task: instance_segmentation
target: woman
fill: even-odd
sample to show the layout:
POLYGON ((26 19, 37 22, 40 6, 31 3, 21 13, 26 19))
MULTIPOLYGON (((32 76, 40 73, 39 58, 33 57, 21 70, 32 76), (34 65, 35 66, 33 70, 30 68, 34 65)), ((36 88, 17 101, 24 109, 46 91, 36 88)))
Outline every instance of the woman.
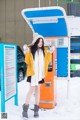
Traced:
POLYGON ((32 42, 32 44, 29 50, 26 45, 24 47, 25 51, 24 49, 25 57, 25 61, 28 66, 26 74, 27 76, 27 82, 30 82, 30 87, 28 92, 27 95, 25 103, 23 105, 23 111, 22 113, 23 117, 29 118, 28 117, 28 111, 30 99, 33 92, 35 91, 35 98, 34 113, 34 117, 39 117, 39 112, 38 114, 39 108, 40 92, 40 85, 44 83, 44 79, 47 74, 48 66, 49 63, 51 59, 51 54, 53 51, 53 49, 50 50, 44 49, 44 40, 43 36, 42 36, 37 33, 35 33, 33 37, 34 38, 32 42))

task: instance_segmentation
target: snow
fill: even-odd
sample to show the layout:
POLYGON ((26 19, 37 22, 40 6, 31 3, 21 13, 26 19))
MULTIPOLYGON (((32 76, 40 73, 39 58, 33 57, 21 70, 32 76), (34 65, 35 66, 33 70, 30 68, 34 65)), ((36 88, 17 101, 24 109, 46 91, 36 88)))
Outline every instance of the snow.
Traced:
MULTIPOLYGON (((80 78, 76 77, 71 79, 69 80, 71 81, 67 81, 67 79, 63 78, 59 78, 57 81, 57 101, 56 99, 57 104, 54 109, 44 109, 46 110, 42 109, 42 111, 40 108, 39 113, 39 118, 34 118, 33 115, 33 110, 32 112, 29 108, 28 114, 29 112, 29 120, 34 120, 36 119, 41 120, 45 120, 43 119, 48 120, 80 120, 80 78)), ((14 104, 14 100, 13 98, 10 100, 6 102, 6 111, 8 116, 7 120, 23 120, 22 115, 22 106, 25 101, 27 92, 29 87, 29 84, 25 81, 27 80, 23 80, 23 81, 18 83, 18 104, 19 102, 18 106, 15 106, 14 104)), ((35 100, 34 95, 33 93, 33 95, 30 102, 30 108, 33 108, 35 100)))

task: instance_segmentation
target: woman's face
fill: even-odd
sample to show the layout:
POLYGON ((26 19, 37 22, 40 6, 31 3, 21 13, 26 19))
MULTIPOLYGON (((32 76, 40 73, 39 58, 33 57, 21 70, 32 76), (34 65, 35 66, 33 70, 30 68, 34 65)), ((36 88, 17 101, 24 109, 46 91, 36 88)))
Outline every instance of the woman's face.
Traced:
POLYGON ((41 48, 43 44, 42 39, 40 39, 38 45, 39 48, 41 48))

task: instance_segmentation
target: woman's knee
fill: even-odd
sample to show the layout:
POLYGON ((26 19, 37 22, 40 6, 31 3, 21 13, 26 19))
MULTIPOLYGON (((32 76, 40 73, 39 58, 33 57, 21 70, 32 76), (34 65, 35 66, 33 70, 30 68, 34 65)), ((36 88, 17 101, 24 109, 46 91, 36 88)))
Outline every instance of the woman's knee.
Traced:
POLYGON ((34 92, 35 88, 35 86, 31 86, 30 89, 31 92, 34 92))
POLYGON ((35 92, 37 92, 35 93, 40 92, 40 85, 35 87, 35 92))

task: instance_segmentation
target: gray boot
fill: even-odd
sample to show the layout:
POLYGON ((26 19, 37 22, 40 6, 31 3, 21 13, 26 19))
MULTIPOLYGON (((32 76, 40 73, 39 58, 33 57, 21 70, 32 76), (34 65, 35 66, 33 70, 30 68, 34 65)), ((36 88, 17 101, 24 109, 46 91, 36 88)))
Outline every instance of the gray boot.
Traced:
POLYGON ((39 112, 38 114, 39 108, 39 106, 38 105, 34 105, 34 117, 39 117, 39 112))
POLYGON ((23 104, 23 110, 22 115, 24 118, 28 118, 28 111, 29 105, 27 105, 23 104))

